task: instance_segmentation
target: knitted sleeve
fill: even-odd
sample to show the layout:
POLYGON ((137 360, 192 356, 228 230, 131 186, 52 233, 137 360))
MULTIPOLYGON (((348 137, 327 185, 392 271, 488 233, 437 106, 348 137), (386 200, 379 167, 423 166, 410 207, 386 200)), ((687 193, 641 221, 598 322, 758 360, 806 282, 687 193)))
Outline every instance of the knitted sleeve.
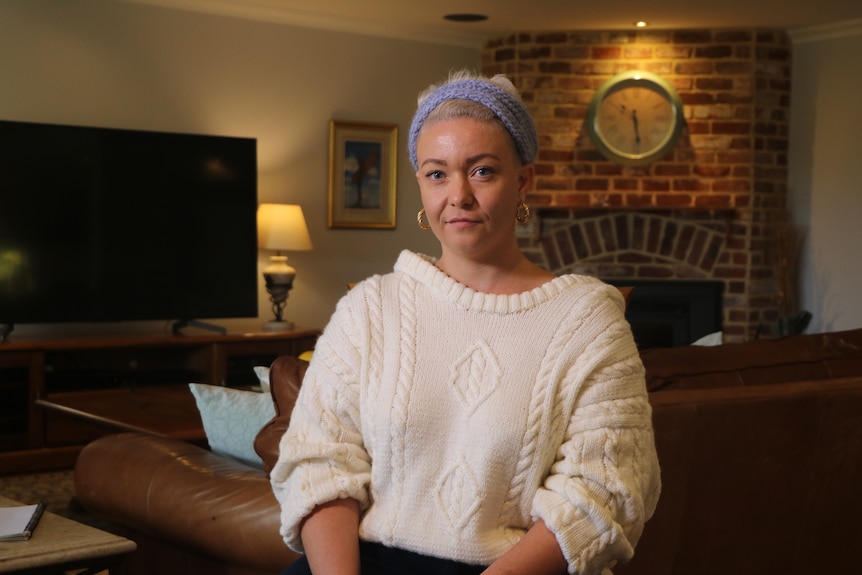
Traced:
POLYGON ((620 313, 595 314, 609 319, 592 326, 589 342, 583 347, 566 376, 567 382, 560 390, 570 389, 575 394, 564 437, 549 475, 533 500, 533 517, 542 519, 555 535, 569 566, 569 572, 584 575, 597 574, 619 562, 631 559, 645 522, 654 512, 660 490, 660 476, 644 379, 644 371, 628 325, 620 313))
POLYGON ((348 294, 338 305, 324 333, 318 341, 293 411, 288 429, 280 442, 278 460, 271 473, 271 484, 281 507, 281 534, 288 546, 299 553, 303 551, 300 535, 301 522, 316 506, 336 499, 354 498, 364 510, 369 504, 368 489, 371 473, 371 461, 362 441, 359 412, 359 355, 352 342, 361 341, 355 327, 367 323, 358 317, 360 306, 355 305, 357 298, 348 294))

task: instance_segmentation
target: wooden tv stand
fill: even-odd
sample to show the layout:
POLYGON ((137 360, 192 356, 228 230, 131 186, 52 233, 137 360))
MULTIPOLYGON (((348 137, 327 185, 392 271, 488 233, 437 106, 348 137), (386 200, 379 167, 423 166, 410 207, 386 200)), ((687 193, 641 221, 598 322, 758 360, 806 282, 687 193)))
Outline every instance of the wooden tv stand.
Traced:
POLYGON ((124 429, 141 429, 194 441, 202 439, 200 428, 188 423, 194 419, 193 399, 182 390, 191 382, 242 387, 257 384, 252 367, 269 364, 280 354, 298 355, 313 348, 319 334, 314 328, 282 332, 187 335, 124 335, 110 337, 15 341, 0 344, 0 476, 72 466, 82 446, 101 435, 124 429), (170 407, 169 413, 160 408, 152 418, 144 413, 155 401, 170 407), (171 421, 170 410, 177 415, 178 421, 171 421))

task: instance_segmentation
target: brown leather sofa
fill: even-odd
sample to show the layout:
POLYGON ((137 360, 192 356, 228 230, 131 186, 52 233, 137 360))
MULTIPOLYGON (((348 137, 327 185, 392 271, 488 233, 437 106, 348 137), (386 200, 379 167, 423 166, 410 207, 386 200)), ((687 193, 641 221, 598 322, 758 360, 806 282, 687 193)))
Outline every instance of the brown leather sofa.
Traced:
MULTIPOLYGON (((659 457, 662 467, 663 491, 655 516, 649 521, 632 562, 614 568, 616 575, 782 574, 849 573, 858 571, 858 560, 852 552, 862 536, 862 499, 856 496, 862 481, 862 329, 719 346, 646 350, 642 355, 647 371, 659 457)), ((88 511, 111 522, 140 545, 125 564, 126 573, 274 574, 295 559, 278 536, 278 509, 264 470, 256 470, 186 443, 132 432, 101 438, 88 446, 78 460, 75 474, 78 500, 88 511)), ((305 367, 297 359, 284 357, 273 363, 271 378, 277 416, 259 434, 255 447, 270 466, 305 367)))

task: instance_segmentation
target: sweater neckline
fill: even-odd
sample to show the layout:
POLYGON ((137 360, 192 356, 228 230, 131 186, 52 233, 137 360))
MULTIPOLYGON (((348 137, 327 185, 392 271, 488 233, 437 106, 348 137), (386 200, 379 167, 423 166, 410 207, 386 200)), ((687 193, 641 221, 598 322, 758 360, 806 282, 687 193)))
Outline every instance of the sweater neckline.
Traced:
POLYGON ((535 307, 552 299, 567 289, 578 283, 597 282, 595 278, 570 274, 558 276, 531 290, 514 294, 491 294, 475 290, 453 279, 434 265, 435 258, 403 249, 396 262, 395 271, 407 275, 460 306, 471 310, 503 314, 520 312, 535 307))

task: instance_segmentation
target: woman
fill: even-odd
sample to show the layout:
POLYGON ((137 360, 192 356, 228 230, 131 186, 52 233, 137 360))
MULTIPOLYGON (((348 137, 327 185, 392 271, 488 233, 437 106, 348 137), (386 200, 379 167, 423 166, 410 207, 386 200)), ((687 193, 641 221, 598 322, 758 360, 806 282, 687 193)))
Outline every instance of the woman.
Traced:
POLYGON ((421 192, 420 226, 436 234, 442 251, 436 259, 404 250, 390 274, 370 277, 343 297, 316 347, 271 478, 282 509, 282 534, 289 546, 306 554, 285 573, 348 574, 601 573, 619 560, 627 560, 657 502, 660 483, 642 367, 617 290, 591 277, 571 275, 556 277, 532 264, 518 248, 514 223, 530 217, 524 200, 533 180, 537 141, 533 122, 511 83, 500 75, 490 80, 462 72, 423 93, 409 133, 409 151, 421 192))

